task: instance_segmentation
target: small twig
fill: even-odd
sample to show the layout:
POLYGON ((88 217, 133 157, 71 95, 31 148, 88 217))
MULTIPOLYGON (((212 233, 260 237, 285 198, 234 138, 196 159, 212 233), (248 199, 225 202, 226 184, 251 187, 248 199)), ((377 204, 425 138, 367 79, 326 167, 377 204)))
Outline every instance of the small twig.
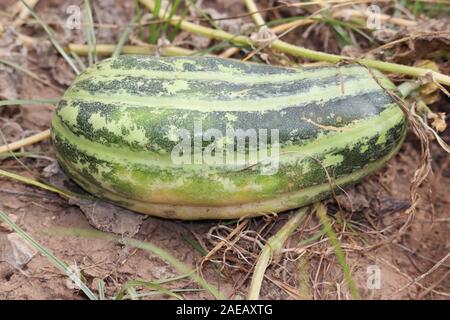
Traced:
POLYGON ((284 32, 288 30, 292 30, 301 26, 309 25, 313 23, 317 22, 317 19, 312 18, 309 18, 305 19, 301 19, 289 22, 272 27, 271 29, 275 34, 279 34, 284 32))
POLYGON ((331 8, 327 5, 326 5, 324 1, 320 0, 319 3, 320 9, 314 12, 310 15, 301 19, 290 22, 276 26, 271 29, 275 34, 283 34, 279 37, 281 37, 299 27, 308 25, 313 24, 318 21, 321 17, 321 13, 329 9, 334 9, 333 5, 331 8))
MULTIPOLYGON (((436 261, 426 256, 422 255, 417 252, 417 250, 413 250, 399 243, 394 242, 393 244, 398 247, 406 251, 412 255, 427 261, 434 263, 436 263, 436 261)), ((450 269, 450 264, 445 264, 445 262, 442 266, 450 269)), ((438 219, 435 220, 435 221, 436 222, 438 219)))
POLYGON ((266 24, 254 1, 252 0, 244 0, 245 2, 245 4, 253 20, 258 28, 266 24))
POLYGON ((240 51, 241 49, 242 48, 235 47, 231 47, 227 49, 220 54, 219 53, 219 57, 225 58, 229 58, 240 51))
POLYGON ((442 277, 441 277, 428 288, 422 292, 418 295, 417 296, 415 300, 421 300, 428 294, 434 290, 437 286, 448 278, 450 274, 450 270, 447 270, 442 277))
POLYGON ((23 147, 28 146, 41 141, 49 138, 51 134, 50 129, 48 129, 41 132, 31 136, 15 142, 6 145, 0 146, 0 154, 3 153, 13 151, 19 149, 23 147))
MULTIPOLYGON (((398 25, 405 27, 409 27, 416 26, 418 22, 410 20, 401 18, 393 17, 389 15, 385 14, 377 14, 376 17, 377 18, 381 21, 390 23, 398 25)), ((332 17, 339 18, 337 17, 344 18, 351 17, 368 18, 370 17, 370 13, 352 9, 346 9, 335 12, 332 17)))
MULTIPOLYGON (((413 278, 407 274, 402 271, 401 269, 390 262, 386 260, 379 256, 376 257, 371 254, 366 252, 367 255, 373 260, 378 260, 396 272, 400 275, 405 279, 409 281, 413 281, 413 278)), ((443 292, 432 289, 431 292, 432 292, 439 295, 447 297, 450 297, 450 294, 446 292, 443 292)), ((417 286, 425 290, 429 289, 428 288, 420 283, 416 283, 417 286)))
POLYGON ((420 33, 401 38, 382 45, 373 49, 372 49, 365 53, 365 57, 366 56, 373 54, 391 47, 400 43, 406 42, 412 40, 419 39, 423 37, 427 37, 443 35, 450 35, 450 31, 441 31, 439 32, 434 32, 420 33))
POLYGON ((439 261, 431 268, 429 270, 418 277, 412 280, 411 282, 399 289, 390 296, 389 298, 392 298, 404 290, 417 283, 418 283, 426 277, 432 273, 437 269, 443 264, 444 264, 446 260, 450 257, 450 252, 439 261))
POLYGON ((237 225, 235 229, 228 235, 224 241, 219 242, 212 250, 208 252, 208 253, 202 260, 200 264, 200 268, 202 268, 202 265, 207 261, 218 251, 229 241, 245 227, 247 226, 248 222, 248 220, 244 220, 244 221, 237 225))
MULTIPOLYGON (((25 7, 23 3, 17 3, 18 8, 18 12, 19 11, 15 20, 13 23, 13 27, 17 28, 21 26, 24 22, 30 15, 31 14, 29 10, 25 7)), ((34 8, 39 1, 40 0, 27 0, 27 3, 30 8, 34 8)))

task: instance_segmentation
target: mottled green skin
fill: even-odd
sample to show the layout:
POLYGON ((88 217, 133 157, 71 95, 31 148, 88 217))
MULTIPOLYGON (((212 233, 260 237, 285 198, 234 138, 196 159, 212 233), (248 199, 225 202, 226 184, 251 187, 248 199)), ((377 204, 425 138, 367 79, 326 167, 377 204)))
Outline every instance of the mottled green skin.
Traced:
POLYGON ((161 58, 134 56, 123 56, 115 59, 109 59, 85 71, 66 92, 54 114, 52 135, 60 164, 78 184, 96 195, 141 212, 166 217, 186 219, 227 218, 275 212, 304 205, 329 194, 327 174, 338 182, 351 183, 377 169, 397 151, 405 135, 406 120, 402 112, 373 78, 373 73, 384 86, 393 89, 393 85, 383 76, 359 66, 326 67, 307 69, 291 69, 206 57, 161 58), (280 153, 279 169, 275 175, 261 175, 260 165, 235 168, 224 165, 190 164, 178 165, 171 161, 170 152, 178 142, 172 136, 173 128, 185 128, 192 132, 194 121, 202 120, 203 130, 215 128, 224 133, 227 128, 244 129, 279 129, 280 153))

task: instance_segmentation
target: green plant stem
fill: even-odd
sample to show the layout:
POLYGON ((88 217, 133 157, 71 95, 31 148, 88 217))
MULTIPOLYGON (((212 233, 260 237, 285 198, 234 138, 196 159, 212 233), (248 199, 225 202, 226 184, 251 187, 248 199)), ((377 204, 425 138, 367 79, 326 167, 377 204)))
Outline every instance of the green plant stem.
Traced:
MULTIPOLYGON (((341 61, 352 61, 381 71, 407 75, 415 77, 420 77, 430 73, 433 76, 434 80, 442 84, 450 86, 450 76, 436 72, 430 69, 421 68, 392 63, 369 59, 354 59, 349 57, 326 53, 308 49, 290 44, 280 40, 276 40, 271 43, 271 48, 296 56, 318 61, 333 63, 337 63, 341 61)), ((227 32, 209 28, 186 21, 182 21, 179 17, 173 16, 170 22, 173 25, 179 25, 183 30, 210 38, 221 40, 226 40, 238 45, 243 45, 256 46, 259 44, 244 36, 236 36, 227 32)), ((153 0, 140 0, 140 2, 151 10, 155 7, 153 0)), ((165 15, 160 13, 160 19, 165 15)))
POLYGON ((416 80, 412 80, 414 81, 407 81, 397 86, 397 88, 400 93, 402 98, 406 98, 408 96, 413 92, 419 88, 423 85, 420 81, 416 80))
POLYGON ((275 235, 270 238, 262 250, 258 259, 252 278, 248 294, 248 300, 255 300, 259 299, 259 295, 266 270, 272 257, 281 251, 285 242, 292 234, 304 219, 305 215, 308 211, 309 207, 302 208, 290 218, 286 223, 275 235))
POLYGON ((249 12, 252 13, 252 16, 251 16, 257 27, 260 27, 266 24, 254 1, 255 0, 244 0, 246 6, 249 12))
MULTIPOLYGON (((149 55, 154 54, 157 50, 156 46, 149 45, 147 46, 130 46, 124 45, 121 51, 122 54, 136 54, 149 55)), ((195 52, 191 50, 178 47, 174 46, 169 46, 161 48, 161 54, 164 56, 182 56, 193 55, 195 52)), ((104 56, 108 56, 112 55, 117 46, 113 44, 98 44, 96 47, 96 51, 97 55, 104 56)), ((84 45, 74 44, 68 44, 68 50, 75 53, 79 55, 84 55, 88 54, 88 46, 84 45)))

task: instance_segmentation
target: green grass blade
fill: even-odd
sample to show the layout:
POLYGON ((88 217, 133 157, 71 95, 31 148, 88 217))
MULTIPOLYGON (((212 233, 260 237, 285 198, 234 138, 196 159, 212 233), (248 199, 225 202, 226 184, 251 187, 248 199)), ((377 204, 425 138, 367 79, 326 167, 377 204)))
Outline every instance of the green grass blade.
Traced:
POLYGON ((25 74, 31 78, 36 80, 43 84, 48 86, 60 92, 64 91, 63 90, 54 85, 50 82, 43 79, 36 74, 29 70, 12 62, 2 59, 0 59, 0 63, 1 63, 8 66, 13 68, 25 74))
POLYGON ((306 251, 302 256, 298 258, 297 265, 297 274, 298 292, 302 299, 307 300, 312 300, 313 298, 310 282, 309 261, 309 255, 306 251))
POLYGON ((25 7, 29 10, 31 14, 38 22, 43 28, 46 32, 51 42, 56 49, 71 67, 77 75, 80 73, 78 69, 71 58, 70 58, 61 46, 57 41, 55 36, 52 30, 34 11, 24 0, 20 0, 25 7))
POLYGON ((345 28, 352 30, 358 33, 369 41, 373 43, 373 39, 366 33, 361 30, 360 29, 356 24, 340 21, 333 18, 318 18, 318 20, 322 21, 331 25, 334 27, 338 27, 339 25, 339 32, 341 32, 346 39, 347 42, 348 40, 351 44, 351 40, 348 36, 345 31, 345 28))
POLYGON ((340 244, 340 242, 336 234, 333 230, 332 226, 327 215, 326 207, 322 203, 318 202, 314 206, 318 217, 325 231, 330 242, 334 249, 337 260, 340 265, 344 275, 345 280, 346 280, 350 290, 350 293, 353 299, 358 300, 362 298, 359 293, 353 278, 351 274, 350 268, 346 260, 344 252, 340 244))
POLYGON ((0 169, 0 176, 2 176, 16 180, 24 183, 30 185, 41 188, 42 189, 56 193, 63 197, 68 198, 72 197, 77 196, 75 193, 68 191, 63 190, 50 185, 45 184, 35 180, 27 178, 17 174, 3 170, 0 169))
POLYGON ((68 229, 66 228, 54 228, 47 233, 59 235, 87 237, 91 238, 107 240, 119 242, 130 246, 148 251, 164 260, 182 274, 188 274, 190 278, 203 288, 208 291, 211 295, 217 299, 225 299, 220 292, 206 281, 196 272, 195 272, 189 267, 166 251, 150 243, 128 238, 124 238, 110 234, 98 231, 89 230, 73 228, 68 229))
POLYGON ((96 39, 93 18, 92 9, 89 0, 84 0, 84 11, 85 21, 87 22, 86 29, 86 33, 89 50, 88 49, 88 54, 89 66, 91 66, 95 63, 97 63, 96 48, 96 39))
POLYGON ((48 104, 55 105, 57 104, 59 100, 49 99, 35 99, 31 100, 23 99, 18 99, 16 100, 1 100, 0 103, 0 107, 3 106, 22 105, 37 105, 48 104))
POLYGON ((182 237, 181 237, 184 242, 188 244, 194 249, 198 252, 203 256, 206 256, 208 253, 196 240, 186 235, 182 235, 182 237))
POLYGON ((268 21, 267 21, 265 25, 268 27, 271 27, 299 20, 310 19, 310 18, 303 16, 293 16, 295 17, 281 18, 275 19, 268 21))
MULTIPOLYGON (((153 284, 160 285, 184 279, 190 276, 188 275, 190 274, 184 274, 186 275, 181 275, 169 278, 160 279, 151 281, 153 284)), ((115 299, 117 300, 121 300, 125 298, 126 285, 122 287, 122 288, 116 295, 115 299)), ((171 290, 171 292, 176 292, 185 289, 173 289, 175 290, 171 290)), ((196 271, 192 270, 191 272, 192 274, 196 271)), ((205 290, 203 289, 197 289, 203 291, 205 290)), ((157 292, 152 292, 158 294, 160 294, 157 292)), ((139 292, 137 296, 140 296, 139 292)))
POLYGON ((413 12, 414 16, 418 17, 422 11, 423 9, 423 3, 422 5, 421 1, 415 0, 413 7, 413 12))
POLYGON ((189 9, 187 5, 181 14, 181 18, 177 24, 172 28, 170 34, 169 32, 168 39, 169 41, 173 41, 176 35, 177 35, 181 28, 181 24, 184 19, 188 14, 189 13, 189 9))
POLYGON ((326 234, 326 231, 322 229, 314 234, 310 237, 306 239, 299 241, 298 245, 296 246, 300 247, 303 247, 308 245, 316 241, 322 237, 322 236, 326 234))
POLYGON ((10 152, 7 154, 0 153, 0 160, 3 160, 11 157, 16 158, 24 157, 27 158, 40 158, 39 154, 44 154, 41 152, 10 152))
MULTIPOLYGON (((137 298, 154 297, 152 296, 160 295, 160 293, 156 291, 149 291, 147 292, 140 292, 136 293, 137 298)), ((176 293, 193 292, 203 292, 206 290, 202 289, 187 288, 185 289, 177 289, 171 290, 172 293, 176 293)))
POLYGON ((176 299, 180 300, 184 299, 182 297, 174 293, 170 290, 165 288, 159 284, 155 282, 151 281, 133 280, 131 280, 126 283, 119 292, 116 297, 116 300, 121 300, 125 297, 125 292, 129 292, 130 289, 134 289, 133 290, 137 287, 143 287, 151 289, 165 295, 172 297, 176 299))
MULTIPOLYGON (((153 23, 150 25, 149 32, 149 43, 152 44, 156 44, 157 40, 159 37, 159 27, 157 23, 153 23)), ((160 0, 156 0, 155 2, 155 6, 153 12, 153 17, 155 20, 159 20, 160 11, 161 9, 161 5, 162 1, 160 0)))
POLYGON ((346 30, 341 25, 337 24, 331 24, 331 26, 338 38, 338 42, 341 48, 346 45, 348 45, 352 44, 352 41, 349 36, 346 30))
POLYGON ((135 14, 134 18, 138 23, 138 30, 139 38, 142 40, 144 40, 144 31, 142 26, 140 22, 142 17, 142 11, 139 0, 133 0, 134 4, 135 14))
POLYGON ((98 286, 99 300, 106 300, 105 291, 105 282, 102 280, 104 279, 100 279, 99 283, 98 281, 98 286))
POLYGON ((122 51, 123 47, 128 39, 129 35, 133 29, 136 21, 136 15, 131 22, 128 25, 123 32, 116 46, 112 55, 112 57, 116 57, 119 56, 122 51))
POLYGON ((137 293, 134 287, 129 287, 131 288, 127 288, 127 292, 131 299, 132 300, 139 300, 138 294, 137 293))
POLYGON ((27 233, 11 220, 7 214, 0 210, 0 219, 10 227, 25 240, 28 244, 39 252, 43 255, 57 268, 64 273, 69 277, 76 282, 79 287, 85 294, 89 299, 93 300, 97 300, 97 297, 83 282, 73 278, 73 272, 66 263, 61 260, 54 255, 51 251, 41 245, 36 241, 27 233))
POLYGON ((181 0, 174 0, 169 12, 169 14, 167 18, 167 22, 164 23, 162 28, 162 32, 165 33, 166 33, 168 28, 170 24, 169 22, 172 18, 176 12, 181 2, 181 0))
POLYGON ((86 69, 86 66, 80 57, 76 52, 71 51, 70 53, 73 58, 78 65, 80 70, 83 71, 86 69))

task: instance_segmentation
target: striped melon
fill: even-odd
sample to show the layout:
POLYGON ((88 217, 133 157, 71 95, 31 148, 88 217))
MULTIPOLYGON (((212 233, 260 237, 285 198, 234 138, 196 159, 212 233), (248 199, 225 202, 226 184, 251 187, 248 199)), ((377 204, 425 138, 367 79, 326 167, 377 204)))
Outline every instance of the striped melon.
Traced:
POLYGON ((330 66, 300 69, 286 68, 208 57, 184 57, 162 58, 129 55, 105 60, 82 73, 65 93, 57 107, 52 122, 52 137, 61 166, 75 182, 94 195, 135 211, 165 218, 186 219, 227 219, 278 212, 306 205, 330 195, 330 178, 335 187, 350 184, 377 170, 397 152, 405 135, 407 124, 404 114, 382 87, 396 89, 386 77, 357 65, 330 66))

